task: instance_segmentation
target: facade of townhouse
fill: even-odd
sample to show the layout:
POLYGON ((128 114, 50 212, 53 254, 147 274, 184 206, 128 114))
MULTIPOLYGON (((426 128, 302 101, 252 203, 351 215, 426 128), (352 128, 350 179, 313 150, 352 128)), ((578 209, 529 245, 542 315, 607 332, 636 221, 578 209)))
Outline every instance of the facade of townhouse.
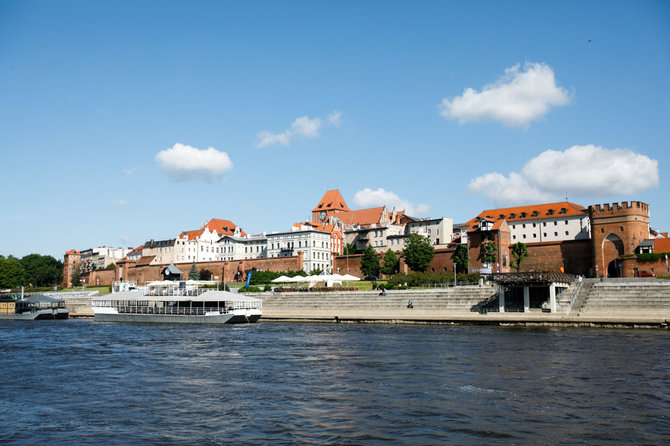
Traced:
POLYGON ((80 252, 80 272, 84 273, 96 270, 104 269, 109 265, 122 259, 132 250, 127 248, 112 248, 103 246, 101 247, 87 249, 80 252))
POLYGON ((264 235, 243 237, 239 236, 224 235, 218 242, 216 246, 218 256, 216 260, 227 261, 246 259, 267 258, 267 237, 264 235))
POLYGON ((267 234, 267 254, 268 258, 273 258, 287 256, 295 256, 302 252, 303 260, 303 270, 309 272, 317 269, 331 272, 333 257, 331 253, 331 235, 330 233, 313 229, 309 226, 296 228, 295 226, 291 231, 287 232, 267 234))
POLYGON ((175 257, 175 239, 167 239, 165 240, 150 240, 145 243, 142 249, 142 254, 138 262, 153 264, 168 264, 174 261, 175 257))

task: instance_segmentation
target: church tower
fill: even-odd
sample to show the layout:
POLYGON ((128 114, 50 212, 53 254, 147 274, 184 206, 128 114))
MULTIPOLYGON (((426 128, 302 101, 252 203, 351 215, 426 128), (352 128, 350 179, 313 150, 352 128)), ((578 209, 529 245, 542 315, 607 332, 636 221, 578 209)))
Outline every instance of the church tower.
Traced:
POLYGON ((319 224, 326 224, 330 216, 338 217, 339 215, 350 211, 338 189, 335 190, 327 191, 316 207, 312 211, 312 223, 319 224))

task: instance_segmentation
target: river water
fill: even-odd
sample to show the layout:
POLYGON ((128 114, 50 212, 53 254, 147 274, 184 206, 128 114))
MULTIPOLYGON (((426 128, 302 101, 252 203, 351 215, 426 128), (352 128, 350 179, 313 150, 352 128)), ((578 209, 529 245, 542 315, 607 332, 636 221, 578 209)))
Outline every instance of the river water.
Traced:
POLYGON ((670 442, 670 331, 618 330, 577 328, 525 329, 495 327, 320 324, 258 322, 252 325, 202 326, 98 323, 90 320, 0 322, 0 368, 3 384, 0 390, 0 442, 11 444, 492 444, 659 444, 670 442))

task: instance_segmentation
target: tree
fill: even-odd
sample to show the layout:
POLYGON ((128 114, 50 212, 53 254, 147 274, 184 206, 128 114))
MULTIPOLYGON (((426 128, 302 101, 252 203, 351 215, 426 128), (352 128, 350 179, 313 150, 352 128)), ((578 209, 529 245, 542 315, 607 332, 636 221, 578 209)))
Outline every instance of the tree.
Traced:
POLYGON ((467 245, 462 244, 457 247, 454 256, 454 261, 461 271, 465 273, 468 271, 469 261, 469 251, 467 245))
POLYGON ((108 264, 105 269, 108 270, 114 270, 116 267, 115 263, 113 262, 109 264, 108 264))
POLYGON ((36 287, 50 286, 52 285, 62 283, 63 263, 51 256, 44 256, 37 254, 30 254, 23 257, 20 261, 24 269, 25 275, 24 279, 24 284, 31 284, 36 287))
POLYGON ((194 260, 193 263, 189 272, 189 277, 188 275, 189 280, 199 280, 200 278, 200 274, 196 266, 196 264, 194 260))
POLYGON ((347 243, 343 249, 343 255, 350 255, 359 254, 360 252, 361 251, 357 250, 355 244, 351 243, 347 243))
POLYGON ((0 287, 5 288, 17 288, 25 284, 24 269, 20 261, 12 256, 8 258, 6 259, 0 259, 0 287))
POLYGON ((368 244, 365 249, 362 256, 361 261, 361 270, 364 276, 378 276, 380 270, 379 259, 372 245, 368 244))
POLYGON ((411 270, 418 272, 425 272, 434 256, 434 249, 431 245, 429 239, 418 234, 411 234, 409 238, 406 246, 403 251, 405 262, 411 270))
POLYGON ((526 244, 521 242, 517 242, 517 243, 513 245, 511 251, 512 259, 509 265, 520 273, 522 261, 529 256, 528 251, 526 244))
POLYGON ((495 262, 498 249, 496 245, 491 241, 485 241, 481 246, 481 257, 485 263, 491 263, 495 262))
POLYGON ((385 254, 383 261, 383 265, 381 269, 382 273, 388 275, 392 275, 398 272, 399 261, 395 253, 389 248, 385 254))
POLYGON ((77 286, 81 285, 81 276, 80 265, 79 263, 75 263, 72 268, 71 283, 72 286, 77 286))

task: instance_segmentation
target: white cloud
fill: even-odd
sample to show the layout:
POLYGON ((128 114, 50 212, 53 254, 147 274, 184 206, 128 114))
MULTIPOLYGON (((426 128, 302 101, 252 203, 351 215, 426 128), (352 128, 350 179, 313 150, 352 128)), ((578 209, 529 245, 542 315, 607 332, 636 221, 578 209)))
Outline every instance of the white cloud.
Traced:
POLYGON ((155 160, 171 179, 178 181, 182 181, 192 179, 200 179, 208 181, 217 178, 221 178, 223 173, 231 169, 233 165, 227 153, 214 149, 212 146, 205 150, 200 150, 194 147, 177 143, 172 148, 161 151, 155 156, 155 160))
POLYGON ((530 202, 556 201, 564 198, 564 194, 579 197, 623 195, 630 195, 657 186, 659 182, 658 161, 626 149, 616 149, 610 150, 599 146, 587 145, 572 147, 563 151, 548 150, 531 159, 524 167, 520 173, 513 172, 507 177, 499 173, 489 173, 471 180, 468 189, 470 193, 486 195, 498 205, 509 205, 526 204, 530 202))
POLYGON ((408 201, 401 198, 391 191, 387 191, 382 188, 375 190, 369 188, 365 188, 354 195, 354 201, 358 207, 365 208, 376 207, 385 205, 390 213, 394 207, 398 210, 405 210, 407 215, 414 216, 425 216, 430 210, 430 206, 426 204, 413 204, 408 201))
POLYGON ((457 96, 452 99, 444 98, 440 106, 440 114, 446 119, 457 118, 460 124, 485 120, 499 121, 508 126, 522 127, 545 115, 551 106, 563 106, 569 104, 570 98, 567 91, 557 86, 555 82, 554 73, 551 67, 542 63, 526 63, 522 70, 519 64, 505 70, 505 74, 494 83, 484 86, 480 92, 471 88, 466 88, 461 96, 457 96))
POLYGON ((119 240, 123 243, 129 243, 131 241, 130 237, 124 235, 120 235, 119 238, 119 240))
POLYGON ((135 171, 137 168, 135 167, 131 167, 133 168, 123 168, 122 171, 127 175, 132 175, 135 171))
POLYGON ((128 201, 124 199, 117 199, 113 202, 118 206, 128 206, 128 201))
MULTIPOLYGON (((314 138, 319 136, 319 132, 324 125, 322 119, 318 118, 311 118, 307 116, 303 116, 294 120, 290 128, 279 133, 274 133, 266 131, 262 131, 257 134, 257 147, 263 147, 276 144, 288 146, 296 136, 308 138, 314 138)), ((330 125, 337 127, 341 124, 341 112, 335 111, 328 116, 327 120, 330 125)))
POLYGON ((333 111, 332 113, 328 115, 328 122, 333 126, 338 127, 341 125, 342 121, 342 113, 338 111, 333 111))

